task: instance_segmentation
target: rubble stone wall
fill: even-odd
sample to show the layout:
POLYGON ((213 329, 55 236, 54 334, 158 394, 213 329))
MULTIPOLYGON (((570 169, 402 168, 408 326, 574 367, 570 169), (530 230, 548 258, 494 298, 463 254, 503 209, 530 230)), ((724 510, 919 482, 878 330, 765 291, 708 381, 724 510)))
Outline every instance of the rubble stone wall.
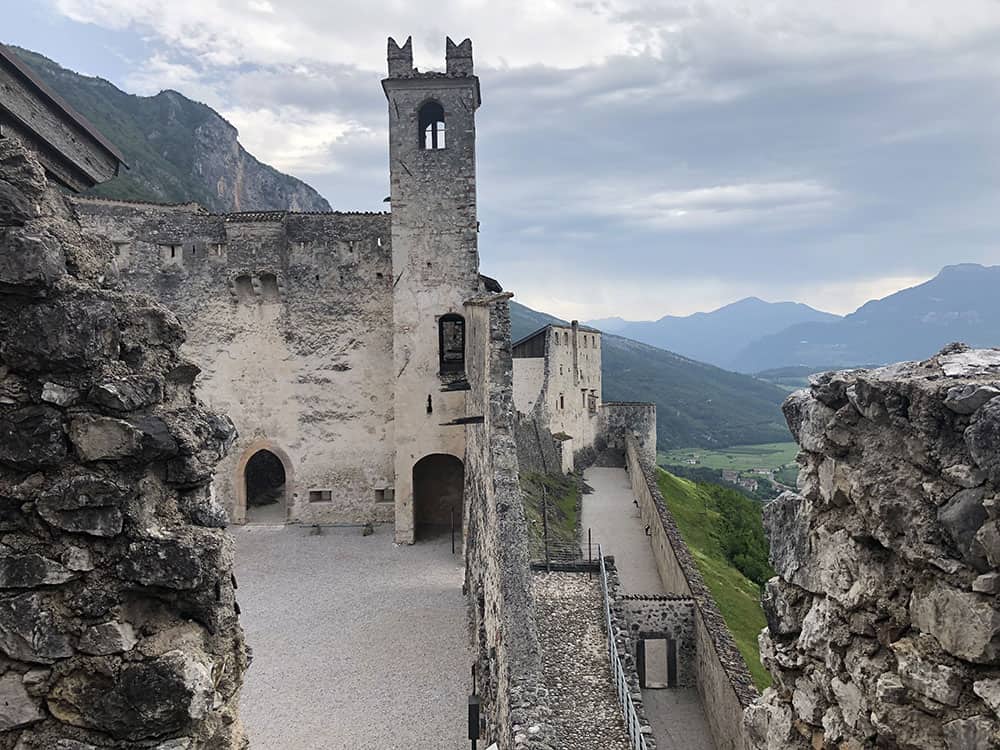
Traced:
POLYGON ((679 595, 650 595, 628 594, 617 597, 616 603, 621 608, 628 630, 629 637, 628 648, 635 659, 636 646, 642 638, 670 638, 676 642, 677 660, 677 687, 695 687, 697 683, 695 665, 694 602, 690 597, 679 595))
POLYGON ((467 326, 467 374, 472 390, 467 393, 467 412, 470 417, 483 416, 483 423, 466 426, 465 542, 466 584, 469 600, 477 690, 484 703, 484 746, 496 741, 500 750, 545 750, 559 746, 548 720, 551 715, 546 699, 532 594, 527 526, 519 481, 513 397, 508 295, 489 295, 470 300, 465 306, 467 326))
POLYGON ((392 275, 389 215, 373 213, 296 214, 276 211, 213 216, 194 204, 173 206, 78 198, 73 203, 86 231, 113 240, 116 267, 127 289, 152 296, 176 314, 189 334, 182 350, 203 370, 197 392, 210 406, 231 415, 240 436, 217 473, 215 491, 235 522, 245 521, 246 502, 242 468, 256 451, 265 447, 286 462, 286 517, 306 523, 392 521, 393 502, 379 502, 378 491, 394 487, 393 444, 392 275))
POLYGON ((656 463, 656 407, 655 403, 637 402, 606 402, 600 405, 600 426, 601 450, 605 447, 623 452, 627 451, 629 439, 633 438, 639 456, 653 467, 656 463))
POLYGON ((785 416, 800 447, 798 493, 785 493, 764 510, 776 577, 768 582, 763 599, 768 626, 761 637, 762 657, 775 682, 746 717, 759 748, 919 748, 923 750, 983 750, 1000 746, 1000 382, 1000 350, 972 350, 953 344, 928 361, 823 375, 785 401, 785 416))
POLYGON ((716 747, 720 750, 742 750, 748 746, 743 723, 743 711, 759 697, 745 663, 737 648, 714 599, 684 541, 657 485, 655 466, 644 457, 639 441, 633 435, 627 438, 626 463, 633 491, 638 500, 642 521, 650 527, 650 541, 663 585, 671 593, 689 595, 694 601, 695 670, 697 686, 716 747))
POLYGON ((95 750, 99 748, 226 749, 246 746, 237 716, 238 697, 247 660, 234 596, 233 541, 224 530, 226 516, 209 489, 216 464, 235 436, 232 422, 205 409, 193 394, 198 368, 177 353, 185 335, 175 316, 146 298, 118 291, 111 265, 113 245, 104 238, 84 236, 62 194, 48 184, 41 166, 26 149, 9 136, 0 140, 0 317, 0 748, 23 750, 95 750))

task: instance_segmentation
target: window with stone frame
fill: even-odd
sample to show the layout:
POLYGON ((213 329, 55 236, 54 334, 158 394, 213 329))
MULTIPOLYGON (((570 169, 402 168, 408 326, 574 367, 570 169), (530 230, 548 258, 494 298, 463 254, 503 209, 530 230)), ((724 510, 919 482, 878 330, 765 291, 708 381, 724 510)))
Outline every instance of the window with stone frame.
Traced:
POLYGON ((432 100, 423 104, 419 111, 419 128, 420 148, 424 150, 434 150, 446 148, 445 133, 445 120, 443 107, 439 102, 432 100))
POLYGON ((439 349, 440 373, 460 373, 465 371, 465 321, 461 315, 450 313, 439 318, 439 349))

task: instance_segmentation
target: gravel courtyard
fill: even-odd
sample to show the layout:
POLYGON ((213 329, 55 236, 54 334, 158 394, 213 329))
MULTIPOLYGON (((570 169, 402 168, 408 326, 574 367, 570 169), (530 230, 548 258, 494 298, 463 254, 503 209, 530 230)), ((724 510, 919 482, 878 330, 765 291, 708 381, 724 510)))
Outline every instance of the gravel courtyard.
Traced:
POLYGON ((254 750, 379 750, 423 748, 449 750, 469 747, 466 724, 471 658, 468 647, 461 553, 452 556, 448 538, 407 546, 393 547, 391 526, 376 527, 374 536, 363 537, 359 528, 326 529, 316 536, 308 526, 233 526, 237 547, 236 570, 241 618, 254 658, 242 693, 241 712, 254 750))

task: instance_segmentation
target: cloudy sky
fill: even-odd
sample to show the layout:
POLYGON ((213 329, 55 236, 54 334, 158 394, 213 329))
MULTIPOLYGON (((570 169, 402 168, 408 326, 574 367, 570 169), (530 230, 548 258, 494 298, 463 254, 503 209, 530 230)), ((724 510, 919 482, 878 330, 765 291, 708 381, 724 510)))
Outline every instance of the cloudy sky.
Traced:
POLYGON ((386 112, 379 81, 385 71, 385 37, 413 35, 417 68, 442 68, 445 36, 472 38, 484 102, 478 118, 482 266, 527 304, 567 318, 626 317, 640 320, 709 309, 751 294, 773 301, 792 299, 838 313, 932 276, 944 265, 959 262, 1000 263, 1000 2, 993 0, 367 0, 2 0, 2 40, 35 49, 80 72, 105 77, 123 89, 148 96, 169 87, 212 105, 239 128, 243 144, 258 157, 311 183, 339 210, 380 210, 387 191, 386 112))

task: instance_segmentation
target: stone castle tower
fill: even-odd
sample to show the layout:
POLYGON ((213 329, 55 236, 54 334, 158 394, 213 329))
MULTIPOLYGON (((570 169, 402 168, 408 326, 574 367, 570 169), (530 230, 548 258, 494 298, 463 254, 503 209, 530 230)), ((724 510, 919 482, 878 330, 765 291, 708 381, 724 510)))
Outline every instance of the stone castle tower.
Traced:
POLYGON ((453 512, 455 523, 461 528, 461 476, 465 445, 464 427, 448 423, 465 415, 464 300, 479 289, 476 202, 475 113, 480 104, 479 80, 473 73, 472 44, 468 38, 458 45, 447 39, 445 72, 419 72, 413 66, 411 38, 401 48, 391 37, 388 41, 388 76, 383 82, 389 113, 393 290, 393 348, 395 387, 394 410, 396 541, 413 542, 417 517, 446 526, 453 512), (431 511, 414 507, 421 496, 436 498, 431 511))

